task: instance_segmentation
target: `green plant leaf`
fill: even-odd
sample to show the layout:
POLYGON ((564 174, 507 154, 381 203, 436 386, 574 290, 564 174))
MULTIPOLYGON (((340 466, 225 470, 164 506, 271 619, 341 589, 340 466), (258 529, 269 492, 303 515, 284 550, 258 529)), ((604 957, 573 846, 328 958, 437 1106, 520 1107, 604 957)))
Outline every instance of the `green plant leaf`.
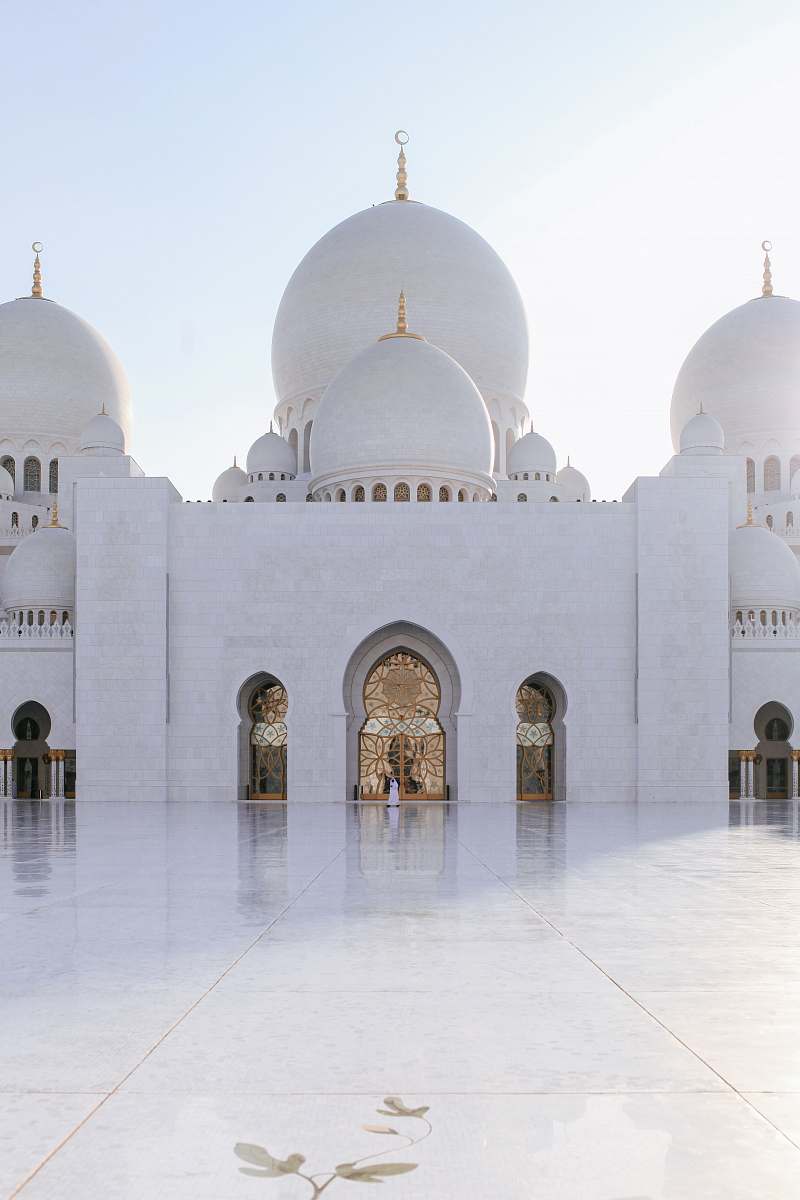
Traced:
POLYGON ((255 1144, 243 1143, 237 1143, 234 1148, 235 1155, 259 1169, 255 1171, 245 1168, 239 1168, 243 1173, 265 1177, 278 1177, 296 1172, 305 1161, 304 1156, 296 1153, 291 1155, 285 1160, 276 1159, 263 1147, 255 1144))
POLYGON ((354 1182, 375 1183, 381 1183, 384 1178, 404 1174, 415 1170, 418 1164, 408 1163, 381 1163, 368 1165, 361 1167, 355 1167, 351 1164, 342 1164, 349 1168, 346 1174, 337 1169, 337 1174, 342 1174, 342 1177, 354 1182))

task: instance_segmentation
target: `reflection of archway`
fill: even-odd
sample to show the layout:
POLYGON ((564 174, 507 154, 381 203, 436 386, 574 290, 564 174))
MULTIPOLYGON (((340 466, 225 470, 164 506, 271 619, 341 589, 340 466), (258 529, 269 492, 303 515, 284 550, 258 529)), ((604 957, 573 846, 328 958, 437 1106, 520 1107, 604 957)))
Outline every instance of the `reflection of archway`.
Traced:
POLYGON ((398 648, 385 655, 374 664, 366 678, 363 690, 365 717, 359 736, 359 798, 375 799, 388 795, 390 779, 398 780, 401 799, 445 799, 445 734, 438 720, 441 697, 439 681, 429 664, 410 650, 398 648))
POLYGON ((240 727, 239 763, 240 789, 248 799, 286 800, 287 748, 288 741, 286 719, 288 708, 288 697, 284 685, 275 677, 266 673, 260 673, 246 682, 239 695, 240 727))
POLYGON ((793 720, 788 708, 776 701, 771 701, 761 706, 754 717, 754 728, 757 738, 754 789, 755 797, 763 799, 787 799, 791 794, 791 758, 792 748, 789 741, 793 730, 793 720))
POLYGON ((12 731, 15 738, 13 771, 14 775, 14 794, 20 799, 50 797, 50 751, 47 741, 51 727, 51 721, 48 711, 38 702, 28 701, 17 708, 12 718, 12 731))
POLYGON ((457 795, 457 726, 456 717, 461 701, 461 680, 453 656, 441 640, 421 626, 405 621, 397 621, 376 630, 364 639, 352 654, 344 674, 343 697, 347 717, 346 736, 346 764, 347 798, 357 796, 360 778, 359 767, 360 734, 367 718, 365 703, 365 684, 374 667, 396 651, 403 651, 417 658, 433 673, 439 690, 439 706, 436 718, 444 736, 444 779, 445 797, 454 799, 457 795))
POLYGON ((563 800, 566 796, 566 733, 563 721, 566 704, 565 693, 558 681, 544 673, 537 673, 526 678, 516 692, 515 703, 517 716, 516 735, 516 794, 518 800, 563 800))

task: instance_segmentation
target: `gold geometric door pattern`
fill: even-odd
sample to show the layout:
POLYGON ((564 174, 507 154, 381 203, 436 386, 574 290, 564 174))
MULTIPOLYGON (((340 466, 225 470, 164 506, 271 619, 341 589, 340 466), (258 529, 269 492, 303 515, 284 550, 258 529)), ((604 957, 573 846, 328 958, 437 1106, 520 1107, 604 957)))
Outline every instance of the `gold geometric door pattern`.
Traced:
POLYGON ((517 778, 517 800, 553 800, 553 732, 551 724, 555 709, 552 697, 547 689, 540 685, 526 682, 521 685, 516 696, 517 725, 516 736, 517 778))
POLYGON ((429 665, 408 650, 396 650, 388 654, 373 667, 365 682, 363 696, 366 717, 359 736, 359 795, 364 799, 382 799, 387 795, 391 778, 397 779, 401 799, 445 800, 445 734, 438 720, 441 695, 438 679, 429 665))
POLYGON ((250 735, 250 795, 252 799, 286 800, 287 728, 285 721, 288 708, 288 699, 286 691, 282 684, 274 682, 258 687, 249 701, 249 714, 253 723, 250 735))

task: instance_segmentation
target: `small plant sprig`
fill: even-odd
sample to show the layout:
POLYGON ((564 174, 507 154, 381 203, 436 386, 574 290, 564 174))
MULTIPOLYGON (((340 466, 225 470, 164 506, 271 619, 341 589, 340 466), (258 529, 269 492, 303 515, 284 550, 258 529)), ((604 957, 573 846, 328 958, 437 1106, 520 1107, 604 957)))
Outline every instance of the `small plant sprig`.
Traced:
POLYGON ((361 1129, 373 1134, 401 1138, 405 1144, 399 1147, 396 1143, 387 1150, 339 1164, 331 1170, 310 1175, 301 1170, 307 1160, 301 1153, 293 1153, 284 1159, 275 1158, 263 1146, 247 1143, 236 1143, 233 1153, 250 1165, 238 1168, 242 1174, 262 1178, 284 1178, 290 1175, 295 1175, 310 1185, 312 1200, 316 1200, 330 1185, 338 1180, 365 1183, 383 1183, 385 1179, 406 1174, 416 1169, 417 1163, 375 1161, 395 1148, 406 1150, 426 1139, 433 1130, 427 1116, 430 1106, 408 1107, 399 1096, 384 1097, 384 1107, 376 1110, 378 1114, 393 1119, 410 1119, 421 1121, 426 1129, 416 1137, 402 1133, 391 1125, 364 1124, 361 1129))

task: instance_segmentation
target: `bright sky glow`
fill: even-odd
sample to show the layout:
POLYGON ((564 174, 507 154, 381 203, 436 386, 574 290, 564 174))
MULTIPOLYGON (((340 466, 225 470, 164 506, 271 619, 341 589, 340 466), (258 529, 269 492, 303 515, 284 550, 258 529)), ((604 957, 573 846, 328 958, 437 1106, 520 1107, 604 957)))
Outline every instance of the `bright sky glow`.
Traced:
POLYGON ((132 387, 135 423, 132 451, 149 475, 167 474, 187 499, 208 498, 214 477, 267 428, 274 401, 268 360, 272 323, 284 286, 304 252, 337 221, 393 193, 396 127, 407 128, 411 196, 451 212, 475 227, 503 256, 523 292, 533 341, 527 397, 536 428, 588 475, 596 498, 618 498, 635 475, 656 473, 671 454, 668 417, 672 384, 685 354, 710 322, 760 291, 761 239, 771 238, 775 291, 800 297, 797 120, 800 15, 795 4, 674 0, 670 5, 506 2, 483 6, 436 2, 410 11, 372 4, 140 3, 135 6, 98 2, 86 5, 6 6, 0 16, 0 56, 5 87, 0 298, 29 292, 32 239, 42 239, 45 293, 85 317, 108 338, 126 367, 132 387))

